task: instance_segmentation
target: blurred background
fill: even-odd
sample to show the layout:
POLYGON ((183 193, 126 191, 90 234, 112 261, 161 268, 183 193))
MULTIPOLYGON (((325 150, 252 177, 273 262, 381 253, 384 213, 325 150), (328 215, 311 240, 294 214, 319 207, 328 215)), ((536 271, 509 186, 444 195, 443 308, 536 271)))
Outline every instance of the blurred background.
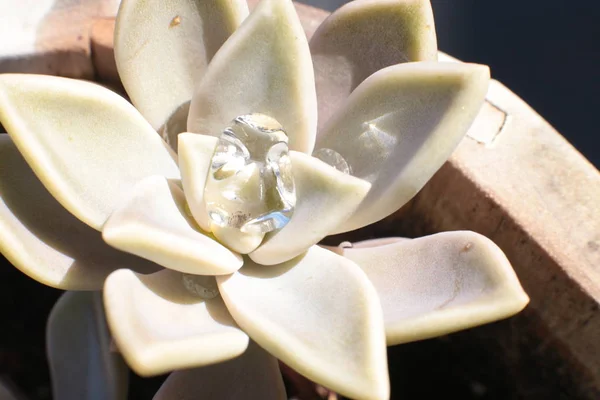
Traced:
MULTIPOLYGON (((500 81, 522 98, 548 121, 597 167, 600 167, 600 135, 599 122, 594 119, 600 114, 600 0, 501 0, 431 0, 435 18, 439 49, 464 61, 486 64, 491 67, 492 77, 500 81)), ((347 2, 343 0, 301 0, 301 2, 332 11, 347 2)))

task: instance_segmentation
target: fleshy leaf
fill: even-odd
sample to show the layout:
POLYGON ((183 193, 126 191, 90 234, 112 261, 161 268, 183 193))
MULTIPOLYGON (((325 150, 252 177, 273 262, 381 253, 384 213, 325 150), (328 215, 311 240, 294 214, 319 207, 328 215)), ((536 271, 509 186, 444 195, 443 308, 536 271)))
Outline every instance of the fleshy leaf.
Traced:
POLYGON ((389 385, 387 373, 385 340, 381 307, 374 288, 357 265, 349 260, 314 245, 304 255, 279 265, 266 267, 247 260, 241 270, 231 276, 218 276, 217 280, 221 294, 231 314, 242 329, 265 350, 308 378, 348 397, 359 399, 387 399, 389 395, 389 385))
POLYGON ((218 241, 232 250, 242 254, 247 254, 256 249, 261 243, 265 235, 264 233, 256 232, 242 232, 240 229, 228 227, 221 227, 213 224, 211 229, 213 234, 218 240, 218 241))
POLYGON ((368 248, 391 244, 399 242, 409 241, 413 239, 401 237, 388 237, 386 238, 379 238, 371 239, 363 241, 351 243, 347 241, 342 242, 337 246, 326 245, 320 244, 319 246, 335 253, 343 256, 345 249, 350 248, 357 249, 364 248, 368 248))
POLYGON ((103 229, 103 239, 112 246, 155 262, 169 269, 200 275, 228 274, 237 270, 242 266, 241 256, 232 252, 198 229, 192 217, 186 214, 184 194, 175 182, 169 182, 160 176, 148 177, 136 186, 131 196, 110 216, 103 229))
POLYGON ((254 113, 265 114, 277 120, 284 128, 289 138, 290 149, 310 153, 313 149, 316 132, 316 96, 312 63, 307 40, 291 0, 262 0, 240 27, 224 44, 212 60, 204 77, 196 88, 192 99, 187 127, 188 131, 218 136, 238 116, 254 113))
POLYGON ((391 345, 429 338, 484 324, 511 316, 524 308, 528 300, 506 256, 491 240, 477 233, 466 231, 441 233, 416 239, 401 241, 391 244, 365 248, 344 248, 344 256, 358 264, 366 273, 378 291, 384 313, 387 341, 391 345))
POLYGON ((365 181, 343 173, 317 159, 302 153, 292 151, 290 154, 297 199, 295 210, 288 224, 279 231, 267 236, 267 238, 259 248, 250 254, 250 258, 257 263, 265 265, 272 265, 287 261, 299 255, 318 242, 345 220, 350 217, 367 194, 371 185, 365 181))
POLYGON ((116 352, 111 351, 111 338, 105 319, 102 303, 102 296, 100 292, 65 292, 55 305, 48 319, 47 332, 47 349, 52 380, 53 398, 64 400, 127 400, 128 370, 120 355, 116 352))
POLYGON ((22 393, 10 380, 3 376, 0 380, 0 399, 5 400, 28 400, 22 393))
POLYGON ((316 149, 332 149, 341 155, 351 167, 353 175, 372 183, 372 188, 353 216, 338 228, 335 233, 353 230, 380 220, 394 212, 414 196, 443 164, 464 136, 479 110, 487 92, 490 70, 485 66, 475 64, 424 62, 402 64, 381 70, 364 81, 351 95, 345 104, 331 119, 317 139, 316 149))
POLYGON ((192 368, 219 362, 235 357, 243 353, 248 345, 248 336, 237 327, 219 296, 206 300, 187 289, 184 283, 185 275, 176 271, 166 270, 150 275, 137 274, 129 270, 119 270, 110 275, 105 284, 104 299, 107 319, 117 345, 130 367, 137 373, 143 376, 155 375, 178 369, 192 368))
POLYGON ((383 68, 405 62, 424 61, 435 61, 437 56, 437 47, 433 15, 429 0, 355 0, 341 7, 330 15, 320 26, 312 38, 310 44, 313 59, 319 108, 319 130, 358 85, 372 74, 383 68))
POLYGON ((237 400, 255 399, 266 400, 283 400, 287 399, 283 382, 277 360, 253 342, 250 343, 247 350, 240 356, 232 360, 210 366, 175 372, 170 375, 152 400, 189 400, 204 399, 237 400))
POLYGON ((410 241, 413 239, 402 237, 385 237, 381 238, 378 238, 361 241, 360 242, 352 243, 350 247, 355 249, 360 248, 365 248, 376 247, 395 243, 400 242, 405 242, 410 241))
POLYGON ((133 106, 112 91, 92 83, 64 78, 38 75, 2 74, 0 78, 0 122, 6 129, 16 145, 43 184, 60 203, 79 219, 94 228, 99 230, 122 196, 137 182, 150 175, 162 175, 169 178, 179 178, 179 173, 175 159, 166 145, 133 106))
POLYGON ((115 58, 121 80, 129 96, 134 104, 156 130, 163 128, 163 136, 175 149, 177 133, 185 131, 187 112, 194 88, 203 76, 212 57, 248 14, 248 9, 245 0, 214 0, 210 1, 194 0, 123 0, 118 15, 115 33, 115 58), (173 126, 178 120, 184 121, 180 128, 173 126))
POLYGON ((115 269, 127 267, 148 273, 157 271, 161 267, 148 261, 114 249, 109 246, 103 241, 100 233, 81 222, 67 211, 50 195, 31 170, 8 135, 0 134, 0 251, 14 266, 37 281, 53 287, 70 290, 101 290, 105 278, 115 269))
POLYGON ((210 232, 211 227, 204 200, 204 191, 212 157, 218 141, 216 137, 205 135, 189 133, 180 133, 178 137, 179 147, 179 164, 181 175, 182 184, 187 202, 192 215, 200 227, 205 231, 210 232))

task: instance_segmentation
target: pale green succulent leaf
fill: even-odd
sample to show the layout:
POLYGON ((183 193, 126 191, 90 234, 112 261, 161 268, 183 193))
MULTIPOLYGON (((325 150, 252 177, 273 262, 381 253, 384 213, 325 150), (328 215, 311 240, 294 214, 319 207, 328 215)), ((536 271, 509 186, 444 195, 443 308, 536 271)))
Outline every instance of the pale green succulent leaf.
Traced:
POLYGON ((160 374, 174 370, 190 368, 216 363, 236 357, 244 352, 248 345, 248 336, 237 327, 220 297, 205 300, 187 289, 183 281, 184 275, 176 271, 166 270, 150 275, 137 274, 129 270, 119 270, 110 275, 106 281, 104 292, 104 302, 107 320, 118 348, 131 368, 139 375, 148 376, 160 374))
POLYGON ((528 299, 505 255, 491 240, 477 233, 466 231, 441 233, 412 240, 401 240, 390 243, 368 243, 343 250, 343 255, 357 264, 363 269, 377 290, 383 308, 388 345, 392 345, 439 336, 512 316, 522 310, 528 303, 528 299))
POLYGON ((7 400, 27 400, 22 393, 11 381, 5 378, 0 381, 0 399, 7 400))
POLYGON ((241 256, 232 252, 213 239, 209 234, 200 230, 191 216, 187 212, 184 194, 178 185, 178 181, 170 182, 160 176, 148 177, 137 185, 131 194, 109 218, 103 229, 103 237, 106 242, 117 249, 145 258, 172 270, 199 275, 212 275, 233 273, 242 266, 241 256))
POLYGON ((287 400, 285 389, 277 360, 253 342, 250 342, 247 350, 240 356, 234 359, 214 365, 181 371, 173 372, 167 379, 152 400, 189 400, 204 399, 237 400, 257 399, 264 400, 287 400))
POLYGON ((417 193, 449 157, 464 136, 477 114, 485 98, 489 80, 489 69, 485 66, 473 64, 424 62, 402 64, 386 68, 372 75, 357 88, 333 117, 318 137, 316 149, 328 148, 340 153, 352 169, 352 174, 372 183, 370 192, 354 214, 337 229, 336 233, 352 230, 376 222, 396 211, 417 193))
POLYGON ((290 155, 297 199, 294 212, 288 224, 278 231, 269 235, 260 247, 249 255, 255 263, 266 265, 278 264, 289 260, 301 254, 313 245, 317 243, 343 222, 350 217, 368 193, 371 185, 366 181, 344 173, 315 158, 299 152, 291 151, 290 155))
POLYGON ((242 254, 248 254, 257 248, 261 243, 265 235, 264 233, 258 232, 242 232, 240 229, 231 227, 224 227, 213 224, 211 230, 215 237, 223 244, 232 250, 242 254))
POLYGON ((283 127, 289 137, 290 149, 310 153, 313 149, 316 132, 317 106, 312 62, 306 37, 291 0, 262 0, 244 22, 215 55, 193 95, 187 127, 189 132, 219 136, 235 117, 253 113, 261 113, 276 119, 283 127))
POLYGON ((169 178, 179 178, 179 173, 176 161, 171 151, 133 106, 124 99, 108 89, 92 83, 65 78, 40 75, 2 74, 0 78, 0 123, 4 126, 16 145, 35 173, 52 195, 68 210, 78 218, 93 228, 100 230, 106 219, 124 195, 140 180, 150 175, 162 175, 169 178))
POLYGON ((127 267, 142 272, 150 273, 161 269, 158 265, 112 248, 103 241, 100 233, 77 219, 60 205, 44 187, 31 170, 8 135, 0 134, 0 252, 17 268, 32 278, 46 285, 67 290, 101 290, 105 278, 114 270, 127 267))
POLYGON ((212 157, 218 142, 218 138, 213 136, 197 134, 187 132, 179 134, 178 138, 179 144, 179 165, 185 197, 191 213, 198 224, 205 231, 210 232, 211 228, 210 220, 207 213, 204 198, 204 192, 212 157))
POLYGON ((363 248, 379 246, 400 242, 404 242, 412 240, 412 239, 404 237, 382 237, 380 238, 370 239, 350 244, 352 248, 363 248))
POLYGON ((119 353, 111 350, 111 336, 107 326, 102 304, 102 296, 100 292, 65 292, 52 309, 48 320, 46 336, 48 358, 52 380, 53 398, 64 400, 126 400, 128 388, 128 369, 119 353))
POLYGON ((156 130, 160 130, 164 137, 173 148, 177 147, 176 134, 185 131, 187 112, 194 88, 203 76, 212 57, 248 14, 247 3, 243 0, 219 0, 213 1, 191 0, 123 0, 118 15, 115 33, 115 58, 121 80, 132 102, 156 130))
POLYGON ((429 0, 355 0, 344 5, 330 15, 320 26, 311 39, 310 46, 313 58, 319 110, 319 130, 327 121, 356 87, 370 75, 383 68, 400 63, 419 61, 436 61, 437 45, 432 8, 429 0))
POLYGON ((240 327, 265 350, 308 378, 345 396, 356 399, 387 399, 389 395, 384 328, 381 307, 374 288, 360 268, 350 260, 314 245, 305 254, 287 262, 274 266, 263 266, 248 260, 240 271, 229 276, 218 276, 217 280, 221 294, 229 311, 240 327))

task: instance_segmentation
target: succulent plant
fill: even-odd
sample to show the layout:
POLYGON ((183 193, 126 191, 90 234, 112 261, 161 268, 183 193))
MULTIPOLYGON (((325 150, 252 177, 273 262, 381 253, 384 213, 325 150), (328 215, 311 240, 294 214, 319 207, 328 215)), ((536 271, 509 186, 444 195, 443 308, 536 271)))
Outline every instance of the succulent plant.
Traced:
MULTIPOLYGON (((56 77, 12 74, 0 75, 0 121, 9 133, 0 137, 0 251, 18 268, 41 283, 71 291, 102 290, 106 319, 117 348, 133 371, 145 376, 173 371, 155 398, 276 398, 286 397, 277 359, 314 381, 353 399, 388 399, 386 346, 432 337, 503 318, 522 310, 528 300, 503 252, 487 238, 472 232, 447 232, 417 239, 388 238, 331 248, 317 245, 325 236, 361 228, 391 215, 416 194, 451 154, 476 116, 486 94, 490 71, 485 66, 455 62, 438 62, 432 13, 428 0, 357 0, 338 9, 318 28, 309 45, 291 0, 262 0, 249 16, 244 0, 122 0, 115 33, 115 55, 119 74, 132 103, 96 84, 56 77)), ((58 302, 49 323, 49 350, 57 398, 123 398, 120 362, 108 350, 110 340, 97 294, 70 291, 58 302), (95 359, 103 366, 78 369, 84 377, 74 382, 63 377, 95 359), (85 321, 85 315, 97 315, 101 325, 85 321)))

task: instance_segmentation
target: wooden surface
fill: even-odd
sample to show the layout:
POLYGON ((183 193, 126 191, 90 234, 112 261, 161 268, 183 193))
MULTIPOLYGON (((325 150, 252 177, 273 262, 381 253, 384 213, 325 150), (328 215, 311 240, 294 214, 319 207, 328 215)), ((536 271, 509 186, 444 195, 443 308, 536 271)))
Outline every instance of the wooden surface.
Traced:
MULTIPOLYGON (((546 122, 513 93, 495 80, 490 86, 487 101, 471 131, 471 136, 495 137, 491 143, 483 144, 467 137, 444 166, 409 205, 388 221, 381 224, 382 230, 397 229, 415 236, 444 230, 469 229, 486 235, 502 248, 513 265, 531 301, 526 311, 498 330, 508 329, 505 345, 506 354, 519 354, 513 368, 519 368, 519 364, 539 360, 539 364, 558 357, 561 365, 557 365, 553 379, 568 383, 571 391, 582 398, 600 399, 600 313, 598 307, 600 296, 600 176, 597 170, 546 122), (531 348, 521 349, 523 341, 531 344, 531 348), (504 117, 499 125, 498 113, 503 113, 504 117)), ((557 393, 547 392, 549 399, 557 393)))
MULTIPOLYGON (((600 173, 557 132, 518 97, 499 82, 492 80, 485 105, 468 134, 451 158, 412 201, 394 215, 375 225, 347 235, 343 239, 354 239, 390 235, 418 236, 439 231, 469 229, 485 234, 500 246, 511 261, 532 302, 522 314, 508 320, 448 336, 454 347, 477 352, 488 359, 511 390, 511 398, 542 399, 600 399, 600 173)), ((96 22, 90 32, 90 46, 95 74, 106 81, 118 81, 112 55, 112 31, 115 21, 103 19, 96 22)), ((309 37, 328 14, 324 11, 296 4, 309 37)))
POLYGON ((91 26, 97 18, 114 17, 118 8, 119 0, 1 0, 0 5, 0 73, 14 72, 48 74, 93 80, 95 71, 91 58, 90 35, 91 26))

